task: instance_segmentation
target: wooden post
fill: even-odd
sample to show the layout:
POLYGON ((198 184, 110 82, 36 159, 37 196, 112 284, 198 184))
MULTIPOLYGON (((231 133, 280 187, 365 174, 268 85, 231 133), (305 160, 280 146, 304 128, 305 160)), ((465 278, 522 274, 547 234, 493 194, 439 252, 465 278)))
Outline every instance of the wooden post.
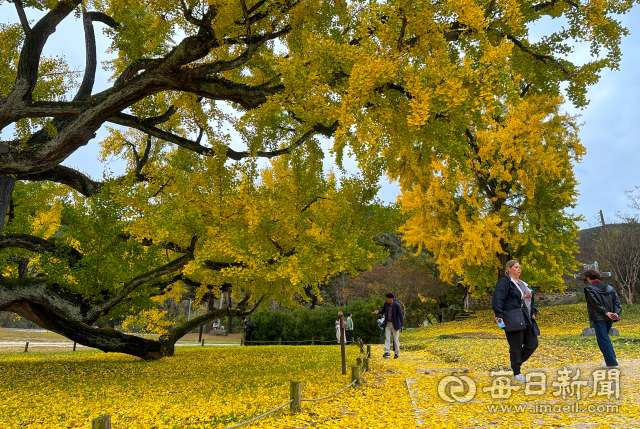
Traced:
POLYGON ((311 344, 312 345, 314 345, 314 337, 312 337, 311 344))
POLYGON ((24 352, 26 353, 28 349, 29 344, 28 340, 25 345, 24 352))
POLYGON ((201 346, 204 346, 205 341, 203 338, 201 341, 201 346))
POLYGON ((371 345, 367 345, 367 355, 366 353, 367 358, 371 358, 371 345))
POLYGON ((290 412, 295 413, 301 411, 301 382, 297 382, 291 381, 290 384, 290 399, 294 401, 290 405, 290 412))
POLYGON ((240 346, 243 346, 244 344, 244 333, 241 338, 241 341, 240 346))
POLYGON ((346 360, 345 339, 344 316, 340 316, 340 326, 339 324, 340 331, 340 338, 341 352, 342 374, 346 376, 346 360))
POLYGON ((279 345, 281 345, 281 342, 282 340, 280 336, 279 341, 279 345))
POLYGON ((111 429, 111 420, 109 415, 105 415, 92 420, 92 429, 111 429))
POLYGON ((367 372, 371 371, 370 370, 369 365, 369 358, 365 358, 364 361, 364 367, 367 372))
POLYGON ((351 369, 351 381, 357 380, 355 384, 358 385, 360 385, 361 384, 359 368, 358 366, 352 366, 351 369))
POLYGON ((74 340, 73 346, 73 350, 71 351, 75 352, 76 350, 76 343, 74 340))
POLYGON ((204 340, 202 338, 203 332, 203 325, 200 325, 199 332, 199 342, 204 340))

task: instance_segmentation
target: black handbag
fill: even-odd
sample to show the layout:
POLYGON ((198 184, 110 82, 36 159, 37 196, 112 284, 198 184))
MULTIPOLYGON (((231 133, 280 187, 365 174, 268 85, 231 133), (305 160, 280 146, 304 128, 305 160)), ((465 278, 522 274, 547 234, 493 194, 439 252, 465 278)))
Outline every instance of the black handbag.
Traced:
POLYGON ((505 325, 504 330, 507 332, 511 332, 523 330, 526 328, 525 316, 521 307, 513 310, 503 311, 503 321, 505 325))

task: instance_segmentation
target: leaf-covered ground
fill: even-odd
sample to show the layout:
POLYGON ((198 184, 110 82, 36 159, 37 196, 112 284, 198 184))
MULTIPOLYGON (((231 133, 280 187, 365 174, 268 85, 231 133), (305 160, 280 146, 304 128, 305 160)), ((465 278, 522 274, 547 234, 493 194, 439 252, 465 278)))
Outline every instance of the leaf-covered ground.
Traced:
MULTIPOLYGON (((593 377, 602 360, 594 338, 580 336, 581 329, 588 325, 585 305, 540 308, 541 346, 523 368, 523 373, 543 372, 546 377, 546 389, 540 397, 521 390, 513 391, 509 399, 495 398, 496 392, 489 389, 496 378, 489 373, 509 365, 507 343, 487 312, 480 312, 477 319, 406 331, 400 337, 405 348, 400 359, 381 359, 382 346, 374 345, 370 374, 365 375, 365 384, 328 400, 302 403, 303 411, 294 415, 282 410, 247 427, 256 428, 369 428, 458 427, 638 427, 637 418, 640 414, 640 367, 639 318, 634 309, 623 311, 624 322, 616 324, 622 334, 613 344, 622 365, 616 400, 614 374, 606 373, 595 389, 593 377), (438 386, 444 377, 469 377, 478 387, 471 401, 448 403, 439 396, 438 386), (613 389, 610 397, 605 396, 607 385, 613 389)), ((351 374, 341 375, 339 346, 198 347, 178 349, 175 357, 154 362, 146 362, 124 355, 88 351, 72 353, 6 353, 0 356, 0 428, 87 428, 94 417, 111 414, 113 429, 145 428, 224 428, 251 418, 286 402, 289 397, 289 381, 302 381, 303 398, 317 398, 337 391, 349 383, 351 374)), ((361 356, 357 346, 348 346, 347 351, 348 368, 361 356)), ((444 389, 445 395, 462 397, 468 392, 450 385, 444 389)))

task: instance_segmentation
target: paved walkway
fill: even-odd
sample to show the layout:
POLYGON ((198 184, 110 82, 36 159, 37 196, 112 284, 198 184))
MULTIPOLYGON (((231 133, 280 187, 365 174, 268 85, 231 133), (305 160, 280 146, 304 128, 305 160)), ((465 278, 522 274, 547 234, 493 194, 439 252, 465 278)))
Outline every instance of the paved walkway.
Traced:
MULTIPOLYGON (((406 383, 418 425, 457 428, 490 427, 494 428, 519 427, 554 427, 584 429, 601 428, 640 428, 640 359, 620 360, 620 370, 603 370, 601 363, 589 362, 558 368, 523 368, 523 373, 533 375, 531 384, 523 385, 511 383, 512 373, 506 368, 499 374, 500 368, 496 368, 492 371, 478 371, 466 368, 444 368, 430 365, 428 361, 414 358, 408 369, 413 365, 413 375, 406 378, 406 383)), ((405 358, 411 359, 409 352, 405 358)))

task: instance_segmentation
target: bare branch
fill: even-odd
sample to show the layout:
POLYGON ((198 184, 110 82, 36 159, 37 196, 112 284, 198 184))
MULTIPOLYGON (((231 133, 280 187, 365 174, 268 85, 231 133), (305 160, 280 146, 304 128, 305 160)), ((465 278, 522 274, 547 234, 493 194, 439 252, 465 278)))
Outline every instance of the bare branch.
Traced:
POLYGON ((25 34, 26 35, 27 35, 32 31, 25 13, 23 5, 21 0, 12 0, 15 6, 18 15, 25 34))
POLYGON ((103 13, 99 12, 87 12, 83 14, 83 24, 85 35, 85 41, 86 57, 85 70, 83 80, 75 97, 74 100, 81 100, 90 96, 92 91, 95 80, 95 76, 97 63, 96 45, 93 25, 92 21, 99 21, 113 28, 117 28, 121 26, 114 19, 103 13))

